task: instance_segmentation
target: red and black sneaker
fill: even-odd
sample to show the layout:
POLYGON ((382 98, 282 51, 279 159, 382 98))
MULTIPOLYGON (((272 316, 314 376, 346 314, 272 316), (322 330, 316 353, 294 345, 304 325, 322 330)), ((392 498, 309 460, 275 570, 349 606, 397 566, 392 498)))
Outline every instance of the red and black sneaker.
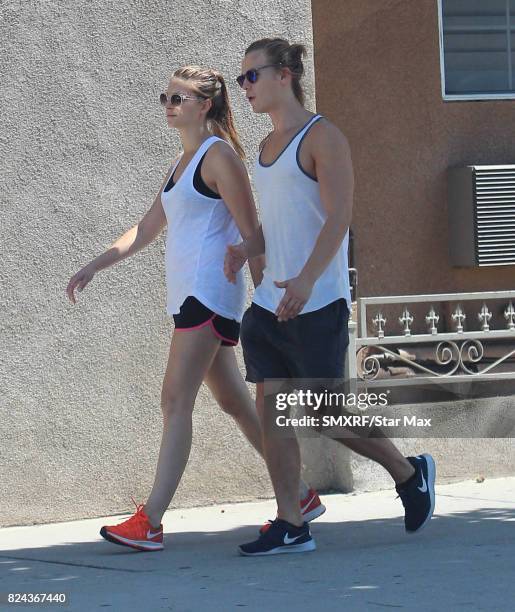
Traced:
POLYGON ((136 513, 126 520, 117 525, 105 526, 101 528, 100 535, 107 540, 113 543, 130 547, 142 551, 155 551, 163 549, 163 528, 162 523, 158 528, 154 528, 150 523, 145 513, 143 504, 139 505, 136 504, 136 513))
MULTIPOLYGON (((304 499, 300 500, 300 504, 301 514, 305 522, 309 522, 319 517, 326 511, 326 507, 322 503, 316 490, 310 489, 304 499)), ((270 527, 273 521, 269 520, 259 530, 261 534, 265 533, 270 527)))

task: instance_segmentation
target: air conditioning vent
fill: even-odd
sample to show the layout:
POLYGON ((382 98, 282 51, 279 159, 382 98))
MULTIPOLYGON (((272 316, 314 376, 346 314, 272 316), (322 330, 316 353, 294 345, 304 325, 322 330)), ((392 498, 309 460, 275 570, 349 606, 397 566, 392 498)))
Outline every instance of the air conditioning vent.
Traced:
POLYGON ((451 264, 458 267, 479 267, 505 265, 515 265, 515 165, 503 165, 493 166, 475 165, 449 169, 448 193, 449 249, 451 264))

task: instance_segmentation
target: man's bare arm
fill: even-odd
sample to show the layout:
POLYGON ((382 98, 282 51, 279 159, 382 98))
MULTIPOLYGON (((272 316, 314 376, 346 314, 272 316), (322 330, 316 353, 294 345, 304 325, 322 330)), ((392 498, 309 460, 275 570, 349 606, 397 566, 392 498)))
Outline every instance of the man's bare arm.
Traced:
POLYGON ((277 282, 276 286, 287 289, 275 313, 280 321, 295 317, 302 309, 309 299, 314 285, 336 254, 350 225, 352 214, 354 183, 354 177, 349 143, 340 130, 331 124, 324 122, 313 131, 311 150, 315 165, 315 170, 320 190, 321 203, 327 215, 314 247, 298 277, 277 282))
POLYGON ((322 204, 327 216, 311 254, 300 274, 315 283, 327 267, 336 254, 344 239, 351 222, 353 201, 354 177, 349 142, 336 126, 325 125, 314 140, 313 156, 315 161, 316 176, 320 187, 320 195, 322 204))

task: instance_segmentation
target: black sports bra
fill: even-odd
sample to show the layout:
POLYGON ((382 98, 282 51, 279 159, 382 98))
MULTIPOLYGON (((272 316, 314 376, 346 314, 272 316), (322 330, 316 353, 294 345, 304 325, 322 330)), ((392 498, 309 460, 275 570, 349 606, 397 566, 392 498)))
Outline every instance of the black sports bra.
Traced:
MULTIPOLYGON (((221 199, 220 195, 212 190, 207 186, 202 178, 201 173, 201 169, 202 163, 208 151, 206 151, 199 162, 195 171, 193 181, 193 185, 196 190, 201 194, 214 199, 221 199)), ((163 191, 167 192, 174 187, 175 183, 173 178, 177 169, 175 169, 166 186, 163 191)))

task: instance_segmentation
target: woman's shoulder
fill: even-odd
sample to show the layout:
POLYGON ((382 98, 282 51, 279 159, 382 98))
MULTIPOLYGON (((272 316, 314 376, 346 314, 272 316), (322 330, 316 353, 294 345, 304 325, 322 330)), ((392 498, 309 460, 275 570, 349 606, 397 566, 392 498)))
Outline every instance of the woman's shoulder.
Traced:
POLYGON ((217 182, 225 177, 229 180, 230 178, 234 179, 236 175, 244 174, 248 173, 242 160, 230 144, 223 139, 220 138, 211 145, 205 155, 202 168, 205 170, 205 179, 217 182))
POLYGON ((208 150, 213 152, 217 155, 232 155, 230 154, 238 155, 234 149, 230 143, 226 140, 218 136, 212 136, 213 141, 208 150))
POLYGON ((241 161, 237 153, 230 143, 223 139, 216 136, 216 140, 209 146, 205 156, 205 161, 211 160, 212 162, 219 163, 224 163, 224 162, 237 160, 241 161))

